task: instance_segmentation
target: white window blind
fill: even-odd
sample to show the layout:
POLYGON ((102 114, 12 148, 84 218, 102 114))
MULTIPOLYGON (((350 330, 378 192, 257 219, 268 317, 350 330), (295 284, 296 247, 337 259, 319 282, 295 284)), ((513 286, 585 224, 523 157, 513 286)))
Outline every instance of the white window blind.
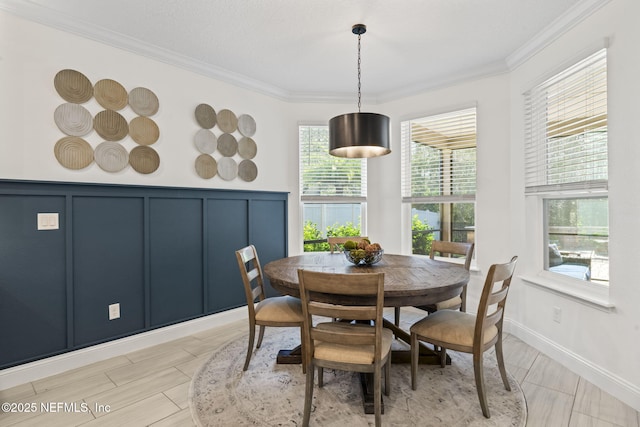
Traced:
POLYGON ((602 49, 525 93, 525 192, 529 194, 606 190, 608 177, 607 142, 607 76, 606 49, 602 49))
POLYGON ((417 203, 426 202, 444 203, 475 199, 476 185, 476 107, 402 122, 401 130, 403 165, 402 188, 403 202, 417 203))
POLYGON ((366 202, 366 159, 352 159, 335 157, 329 154, 329 135, 328 126, 314 126, 300 125, 299 129, 300 169, 301 201, 306 202, 366 202))

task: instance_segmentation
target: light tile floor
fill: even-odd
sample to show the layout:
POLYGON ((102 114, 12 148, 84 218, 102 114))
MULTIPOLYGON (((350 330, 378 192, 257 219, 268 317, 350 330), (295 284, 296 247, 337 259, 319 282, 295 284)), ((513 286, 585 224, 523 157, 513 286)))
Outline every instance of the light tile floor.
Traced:
MULTIPOLYGON (((198 367, 206 361, 214 350, 226 342, 245 334, 247 325, 243 320, 225 326, 215 328, 157 346, 127 354, 9 389, 0 392, 0 401, 36 407, 36 412, 0 413, 0 426, 88 426, 193 426, 187 398, 190 381, 198 367), (47 413, 41 412, 41 403, 51 410, 47 413)), ((527 427, 576 427, 581 426, 600 427, 611 426, 640 427, 640 413, 609 395, 513 336, 506 336, 504 340, 505 359, 508 370, 522 386, 528 406, 527 427)), ((408 327, 421 314, 414 311, 403 309, 402 316, 403 326, 408 327)), ((268 328, 264 339, 268 339, 270 329, 268 328)), ((392 311, 387 314, 392 319, 392 311)))

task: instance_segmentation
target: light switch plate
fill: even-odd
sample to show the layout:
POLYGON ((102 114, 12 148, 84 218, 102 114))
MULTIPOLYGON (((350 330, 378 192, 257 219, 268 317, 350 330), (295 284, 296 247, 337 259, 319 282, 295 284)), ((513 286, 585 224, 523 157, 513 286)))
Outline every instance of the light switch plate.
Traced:
POLYGON ((112 320, 120 318, 120 306, 119 302, 114 304, 110 304, 108 307, 109 316, 109 320, 112 320))
POLYGON ((37 230, 55 230, 59 229, 59 213, 37 213, 37 230))

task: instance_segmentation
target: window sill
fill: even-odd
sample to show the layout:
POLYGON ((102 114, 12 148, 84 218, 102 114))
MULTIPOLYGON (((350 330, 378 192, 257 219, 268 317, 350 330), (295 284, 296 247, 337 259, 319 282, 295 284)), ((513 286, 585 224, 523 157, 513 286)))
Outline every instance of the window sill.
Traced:
POLYGON ((541 274, 537 276, 518 276, 523 280, 525 284, 532 285, 538 288, 549 291, 562 296, 565 296, 584 304, 606 312, 611 312, 615 309, 615 305, 610 302, 608 295, 608 289, 602 285, 592 284, 595 289, 586 289, 586 284, 591 282, 582 282, 578 284, 571 283, 571 281, 567 281, 550 277, 545 274, 541 274))

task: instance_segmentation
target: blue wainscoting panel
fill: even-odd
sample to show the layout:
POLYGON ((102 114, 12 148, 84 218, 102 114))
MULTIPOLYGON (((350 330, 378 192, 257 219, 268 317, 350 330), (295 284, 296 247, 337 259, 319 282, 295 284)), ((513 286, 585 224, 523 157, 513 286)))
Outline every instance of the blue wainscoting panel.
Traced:
POLYGON ((202 286, 203 278, 203 199, 153 198, 149 200, 150 270, 150 316, 151 326, 158 326, 196 317, 204 313, 203 292, 202 286))
POLYGON ((28 362, 244 305, 246 301, 234 251, 251 243, 257 246, 262 264, 287 255, 287 193, 237 190, 0 180, 0 338, 0 369, 28 362), (37 230, 37 213, 58 213, 59 228, 54 230, 37 230), (120 318, 110 320, 108 306, 120 304, 120 318))
POLYGON ((235 254, 236 250, 248 245, 248 200, 241 200, 210 199, 207 208, 208 240, 207 252, 208 272, 207 290, 208 298, 208 312, 213 313, 247 304, 246 298, 235 254))
POLYGON ((74 344, 80 346, 101 341, 105 339, 130 334, 145 328, 144 303, 144 200, 139 197, 73 197, 73 236, 74 344), (120 303, 120 319, 109 320, 108 305, 120 303))
MULTIPOLYGON (((286 240, 287 232, 287 205, 286 200, 252 200, 250 204, 250 216, 251 220, 250 229, 250 240, 255 245, 260 257, 261 264, 264 266, 269 262, 274 260, 283 258, 287 256, 287 246, 282 244, 283 235, 286 240)), ((268 296, 276 296, 281 294, 271 287, 267 278, 265 278, 265 291, 268 296)))
POLYGON ((67 345, 67 313, 65 267, 65 197, 32 196, 10 196, 0 197, 0 366, 13 362, 27 360, 36 356, 46 355, 65 349, 67 345), (56 230, 37 230, 37 213, 58 213, 60 228, 56 230))

